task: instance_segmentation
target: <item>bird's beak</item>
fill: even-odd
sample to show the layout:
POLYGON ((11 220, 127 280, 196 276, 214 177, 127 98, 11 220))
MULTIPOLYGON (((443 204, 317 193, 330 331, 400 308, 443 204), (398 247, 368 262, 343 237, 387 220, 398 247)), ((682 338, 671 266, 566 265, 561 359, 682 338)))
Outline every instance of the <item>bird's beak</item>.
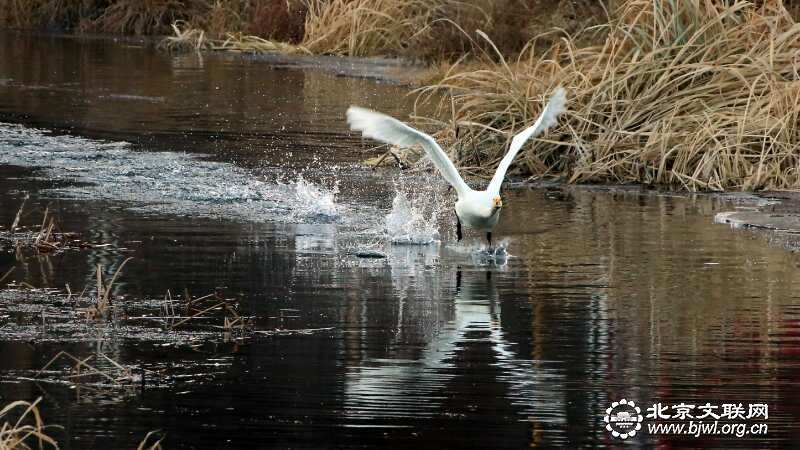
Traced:
POLYGON ((498 209, 502 207, 503 206, 501 198, 498 196, 493 199, 493 204, 494 208, 498 209))

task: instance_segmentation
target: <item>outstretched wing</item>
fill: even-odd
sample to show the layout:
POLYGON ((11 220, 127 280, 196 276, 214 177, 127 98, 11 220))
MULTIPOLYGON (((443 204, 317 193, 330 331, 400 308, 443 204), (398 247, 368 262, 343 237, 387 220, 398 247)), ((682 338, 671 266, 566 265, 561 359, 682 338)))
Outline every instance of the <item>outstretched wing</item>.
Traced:
POLYGON ((535 123, 513 137, 508 151, 499 164, 495 174, 491 180, 487 191, 496 195, 499 191, 508 169, 518 152, 529 139, 537 136, 556 123, 559 115, 565 111, 566 95, 564 89, 559 87, 552 95, 547 105, 544 109, 535 123))
POLYGON ((386 143, 404 147, 409 147, 415 144, 421 144, 432 161, 442 175, 456 190, 460 196, 470 190, 463 180, 452 162, 441 148, 431 136, 408 126, 402 122, 389 116, 363 108, 352 106, 347 109, 347 120, 352 130, 361 131, 364 136, 386 143))

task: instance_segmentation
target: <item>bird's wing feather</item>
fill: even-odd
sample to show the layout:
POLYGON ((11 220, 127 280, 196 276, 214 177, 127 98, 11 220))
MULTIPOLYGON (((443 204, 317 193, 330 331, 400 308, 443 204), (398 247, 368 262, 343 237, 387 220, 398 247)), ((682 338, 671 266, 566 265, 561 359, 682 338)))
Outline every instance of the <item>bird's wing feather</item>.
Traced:
POLYGON ((347 120, 352 130, 361 131, 364 136, 386 143, 404 147, 409 147, 415 144, 421 144, 432 161, 442 175, 456 190, 460 196, 471 190, 465 183, 459 174, 455 166, 442 149, 431 136, 415 129, 394 118, 368 109, 352 106, 347 109, 347 120))
POLYGON ((498 195, 499 191, 508 169, 518 152, 528 140, 539 135, 550 127, 556 124, 558 116, 565 111, 566 95, 564 89, 559 87, 552 95, 547 105, 544 109, 535 123, 513 137, 508 151, 499 164, 495 174, 491 180, 487 191, 498 195))

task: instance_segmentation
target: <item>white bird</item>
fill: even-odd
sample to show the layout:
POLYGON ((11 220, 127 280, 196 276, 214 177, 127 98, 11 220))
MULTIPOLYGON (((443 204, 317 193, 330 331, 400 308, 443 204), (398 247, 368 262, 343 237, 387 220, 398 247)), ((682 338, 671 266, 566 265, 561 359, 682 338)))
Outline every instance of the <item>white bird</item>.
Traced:
POLYGON ((480 191, 471 189, 460 176, 455 166, 442 149, 431 136, 415 129, 394 118, 368 109, 352 106, 347 109, 347 120, 352 130, 361 131, 364 136, 389 144, 405 147, 420 144, 446 181, 455 188, 458 198, 455 207, 457 218, 457 237, 460 242, 462 235, 461 225, 487 233, 487 239, 491 248, 492 231, 498 221, 502 203, 499 193, 507 171, 518 152, 529 139, 537 136, 556 123, 558 115, 565 111, 566 96, 563 88, 557 88, 536 122, 513 137, 508 151, 499 164, 486 190, 480 191))

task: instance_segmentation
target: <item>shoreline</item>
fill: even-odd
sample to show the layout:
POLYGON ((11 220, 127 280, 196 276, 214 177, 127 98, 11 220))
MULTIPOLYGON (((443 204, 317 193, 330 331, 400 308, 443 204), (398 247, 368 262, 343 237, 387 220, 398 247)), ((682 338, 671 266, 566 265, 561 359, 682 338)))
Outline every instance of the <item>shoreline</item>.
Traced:
MULTIPOLYGON (((517 189, 548 187, 571 188, 623 192, 651 192, 657 195, 675 195, 679 196, 708 195, 730 199, 735 206, 732 210, 717 213, 713 221, 734 227, 762 230, 776 235, 800 233, 800 193, 780 191, 758 191, 749 193, 734 190, 718 191, 692 191, 664 185, 587 183, 578 184, 565 182, 563 179, 527 182, 510 179, 506 183, 506 188, 517 189)), ((200 58, 231 59, 254 61, 281 70, 312 70, 348 78, 373 80, 379 83, 396 84, 402 86, 408 85, 408 69, 415 70, 417 74, 425 70, 422 66, 398 59, 327 56, 314 56, 276 53, 268 54, 253 54, 222 51, 218 52, 200 52, 200 58), (399 75, 406 75, 406 81, 401 80, 399 75)), ((162 148, 177 137, 168 134, 138 133, 124 130, 104 129, 88 126, 75 126, 68 123, 38 118, 28 113, 8 111, 0 113, 0 121, 43 129, 51 133, 100 139, 130 141, 134 146, 149 145, 156 149, 162 148)), ((14 31, 7 35, 37 37, 108 43, 112 45, 136 44, 146 48, 155 48, 159 38, 149 37, 122 37, 110 35, 76 35, 65 33, 53 33, 14 31)), ((786 238, 788 249, 794 251, 800 249, 800 243, 786 238)), ((375 167, 368 164, 362 158, 360 165, 366 168, 372 167, 376 170, 384 170, 388 167, 375 167)), ((189 139, 204 139, 202 133, 189 139)), ((390 165, 389 170, 399 170, 390 165)), ((170 53, 164 52, 166 58, 170 53)))
POLYGON ((278 69, 317 70, 337 76, 372 80, 404 86, 413 86, 418 84, 426 75, 430 74, 434 66, 401 58, 387 57, 367 57, 332 55, 308 55, 295 53, 271 52, 253 52, 229 50, 175 51, 159 49, 159 44, 169 36, 137 36, 89 33, 80 34, 32 30, 0 29, 0 34, 34 38, 73 40, 77 42, 97 42, 118 45, 127 45, 150 49, 166 56, 197 56, 203 58, 234 58, 252 61, 262 61, 278 69))

